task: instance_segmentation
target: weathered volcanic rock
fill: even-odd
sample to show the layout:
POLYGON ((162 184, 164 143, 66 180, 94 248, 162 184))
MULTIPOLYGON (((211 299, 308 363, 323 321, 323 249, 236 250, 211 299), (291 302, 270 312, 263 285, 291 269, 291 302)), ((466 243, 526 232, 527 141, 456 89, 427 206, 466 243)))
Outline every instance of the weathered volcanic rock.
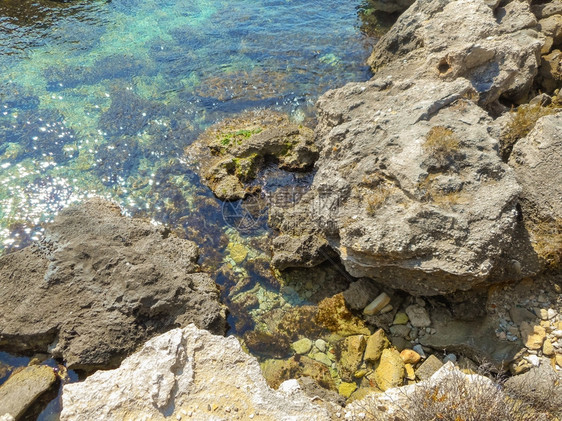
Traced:
POLYGON ((401 16, 393 27, 376 46, 369 61, 377 76, 432 78, 448 81, 461 77, 468 79, 477 93, 480 105, 490 105, 501 97, 516 101, 524 100, 531 86, 540 62, 540 52, 544 37, 537 32, 537 21, 527 1, 510 1, 503 7, 495 8, 495 2, 480 0, 432 0, 427 1, 417 1, 401 16))
POLYGON ((179 419, 208 420, 294 420, 298 419, 321 420, 331 419, 330 414, 326 409, 313 404, 298 387, 296 381, 284 382, 277 391, 270 388, 263 377, 257 360, 243 351, 238 341, 233 337, 215 336, 192 325, 182 329, 175 329, 150 340, 136 353, 125 359, 118 369, 110 371, 98 371, 83 382, 65 385, 63 392, 63 409, 61 415, 63 421, 86 420, 149 420, 179 419))
POLYGON ((118 365, 122 359, 150 337, 174 327, 186 325, 191 322, 217 333, 224 333, 226 329, 225 309, 219 302, 219 291, 212 279, 206 274, 196 273, 198 252, 196 244, 171 235, 167 229, 152 225, 147 221, 121 216, 119 207, 108 202, 96 199, 66 209, 47 227, 45 237, 40 243, 0 258, 0 349, 16 352, 50 352, 54 357, 63 358, 70 368, 86 370, 118 365))

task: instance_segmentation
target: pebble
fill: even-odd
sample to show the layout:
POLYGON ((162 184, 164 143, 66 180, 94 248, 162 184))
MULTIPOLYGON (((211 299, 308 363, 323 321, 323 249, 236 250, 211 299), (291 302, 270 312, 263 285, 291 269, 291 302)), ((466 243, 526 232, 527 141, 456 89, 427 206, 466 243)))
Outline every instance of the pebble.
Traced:
POLYGON ((421 359, 421 357, 419 353, 413 350, 407 349, 405 349, 400 352, 400 355, 405 364, 414 364, 418 363, 421 359))
POLYGON ((311 350, 312 346, 312 341, 308 338, 304 338, 292 343, 291 348, 298 354, 306 354, 311 350))
POLYGON ((390 298, 387 294, 383 292, 378 296, 368 305, 367 305, 363 311, 364 314, 369 315, 373 315, 379 313, 379 311, 386 307, 390 302, 390 298))
POLYGON ((554 348, 552 342, 548 339, 547 338, 543 344, 542 351, 544 355, 549 356, 553 355, 554 353, 554 348))
POLYGON ((450 361, 450 362, 455 363, 456 363, 457 359, 456 355, 451 353, 448 353, 443 359, 443 364, 445 364, 450 361))
POLYGON ((393 306, 390 304, 388 304, 380 310, 380 314, 384 314, 389 312, 393 310, 393 306))
POLYGON ((562 338, 562 330, 556 330, 552 332, 552 335, 556 337, 557 338, 562 338))
POLYGON ((393 322, 394 325, 405 325, 407 322, 408 324, 409 319, 406 313, 402 312, 398 312, 395 316, 393 322))
POLYGON ((414 352, 415 350, 421 357, 422 358, 426 359, 426 355, 424 351, 422 346, 419 344, 415 345, 413 348, 414 352))
POLYGON ((534 366, 537 367, 540 365, 540 359, 538 356, 534 355, 530 355, 524 358, 534 366))
POLYGON ((405 311, 409 319, 412 326, 420 328, 427 327, 431 325, 431 321, 426 309, 419 304, 415 304, 407 307, 405 311))
POLYGON ((535 350, 543 348, 541 347, 546 337, 546 332, 544 327, 526 322, 523 322, 520 327, 521 335, 525 342, 525 346, 529 349, 535 350))
POLYGON ((326 342, 322 339, 317 339, 314 344, 315 344, 316 348, 321 352, 325 352, 326 350, 326 342))

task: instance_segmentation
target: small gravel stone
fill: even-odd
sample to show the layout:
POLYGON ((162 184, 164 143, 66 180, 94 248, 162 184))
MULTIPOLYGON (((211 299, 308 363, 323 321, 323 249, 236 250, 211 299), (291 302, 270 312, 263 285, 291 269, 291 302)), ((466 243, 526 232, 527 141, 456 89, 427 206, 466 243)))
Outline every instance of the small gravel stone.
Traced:
POLYGON ((443 360, 443 364, 445 364, 450 361, 453 363, 456 363, 457 359, 456 355, 451 353, 445 356, 443 360))
POLYGON ((418 344, 414 346, 413 349, 415 351, 424 359, 426 358, 426 355, 423 349, 422 345, 418 344))
POLYGON ((431 325, 431 321, 426 309, 419 304, 415 304, 407 307, 405 311, 413 327, 427 327, 431 325))
POLYGON ((326 348, 326 342, 322 339, 317 339, 314 344, 319 351, 321 352, 325 352, 326 348))

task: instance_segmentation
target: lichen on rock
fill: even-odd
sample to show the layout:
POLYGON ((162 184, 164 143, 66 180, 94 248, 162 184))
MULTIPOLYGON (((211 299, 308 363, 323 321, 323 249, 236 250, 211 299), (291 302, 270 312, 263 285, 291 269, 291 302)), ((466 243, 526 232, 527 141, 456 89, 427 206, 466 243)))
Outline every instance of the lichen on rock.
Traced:
POLYGON ((282 169, 290 171, 303 171, 311 169, 317 157, 317 149, 314 143, 313 131, 307 127, 290 122, 287 116, 270 111, 262 111, 246 112, 238 117, 220 122, 208 129, 191 145, 185 151, 189 164, 198 170, 202 179, 220 200, 240 200, 260 188, 252 182, 269 161, 276 163, 282 169))

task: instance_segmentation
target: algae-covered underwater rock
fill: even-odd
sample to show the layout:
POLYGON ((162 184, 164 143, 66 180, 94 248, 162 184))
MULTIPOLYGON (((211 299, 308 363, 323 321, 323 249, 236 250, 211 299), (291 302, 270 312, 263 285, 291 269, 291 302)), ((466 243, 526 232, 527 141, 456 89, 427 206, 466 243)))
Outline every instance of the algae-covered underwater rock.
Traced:
POLYGON ((290 122, 287 116, 270 111, 245 112, 237 118, 224 120, 205 131, 193 144, 186 148, 185 153, 189 163, 199 172, 204 183, 208 185, 220 200, 234 200, 243 199, 250 193, 260 188, 252 183, 261 169, 270 161, 275 163, 282 169, 290 171, 303 171, 311 168, 317 157, 317 151, 314 144, 312 129, 290 122))

